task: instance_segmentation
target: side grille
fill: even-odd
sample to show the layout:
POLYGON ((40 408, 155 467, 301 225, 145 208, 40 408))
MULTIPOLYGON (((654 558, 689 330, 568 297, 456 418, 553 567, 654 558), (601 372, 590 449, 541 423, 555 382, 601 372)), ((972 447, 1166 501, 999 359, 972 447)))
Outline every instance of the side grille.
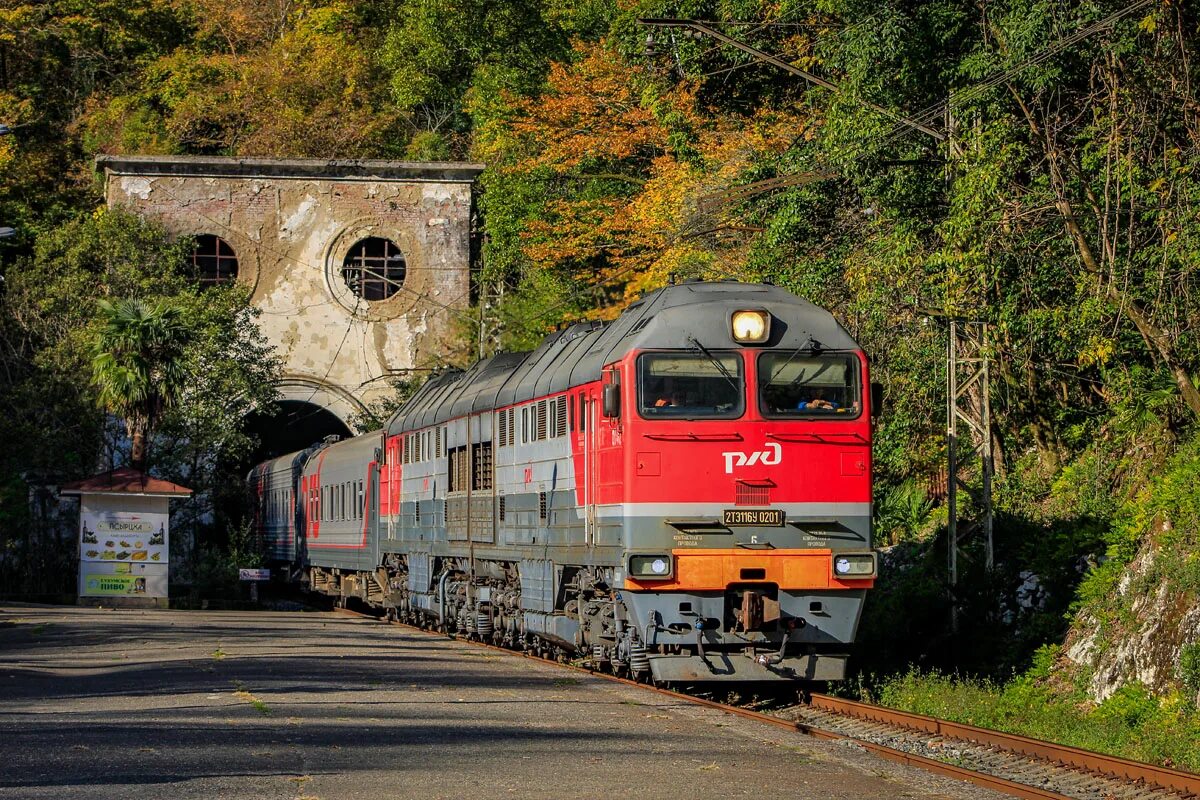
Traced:
POLYGON ((770 487, 766 486, 758 486, 748 485, 739 481, 735 487, 735 505, 740 506, 765 506, 770 504, 770 487))

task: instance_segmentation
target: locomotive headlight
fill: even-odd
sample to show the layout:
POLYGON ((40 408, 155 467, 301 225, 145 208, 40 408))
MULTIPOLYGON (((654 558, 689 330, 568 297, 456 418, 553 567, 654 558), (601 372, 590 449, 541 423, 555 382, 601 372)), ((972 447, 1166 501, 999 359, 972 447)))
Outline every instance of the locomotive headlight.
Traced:
POLYGON ((770 314, 763 310, 739 310, 732 315, 731 322, 732 336, 736 342, 747 344, 765 343, 770 333, 770 314))
POLYGON ((658 554, 644 555, 630 555, 628 573, 631 578, 640 579, 665 579, 671 577, 673 564, 671 556, 666 554, 658 554))
POLYGON ((839 577, 852 578, 874 577, 876 570, 875 557, 873 553, 854 553, 852 554, 839 554, 834 556, 832 565, 834 574, 839 577))

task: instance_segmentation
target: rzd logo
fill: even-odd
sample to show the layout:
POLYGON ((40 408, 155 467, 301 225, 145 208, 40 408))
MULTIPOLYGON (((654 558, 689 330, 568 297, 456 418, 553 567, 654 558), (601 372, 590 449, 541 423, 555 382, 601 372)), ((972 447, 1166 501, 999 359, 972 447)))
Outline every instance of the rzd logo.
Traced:
POLYGON ((722 452, 725 462, 725 472, 730 475, 735 467, 752 466, 759 464, 769 466, 778 465, 781 461, 781 444, 771 442, 766 444, 763 450, 750 453, 736 451, 722 452))

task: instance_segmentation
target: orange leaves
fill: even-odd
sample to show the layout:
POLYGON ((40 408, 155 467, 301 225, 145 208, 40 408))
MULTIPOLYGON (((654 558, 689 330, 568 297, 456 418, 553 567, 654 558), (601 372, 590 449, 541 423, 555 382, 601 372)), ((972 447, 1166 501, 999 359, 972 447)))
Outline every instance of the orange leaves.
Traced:
MULTIPOLYGON (((496 172, 523 186, 536 185, 541 204, 528 204, 519 225, 519 248, 529 269, 570 282, 587 295, 625 301, 666 284, 671 276, 717 278, 741 274, 747 261, 748 227, 736 218, 737 203, 702 204, 701 199, 746 182, 747 176, 812 132, 815 122, 788 112, 761 110, 747 117, 707 114, 698 107, 695 85, 666 87, 604 45, 575 42, 573 61, 552 64, 544 93, 536 99, 503 98, 503 120, 495 116, 477 139, 478 151, 496 172)), ((596 316, 611 316, 615 307, 592 312, 596 316)))
POLYGON ((666 130, 657 122, 652 111, 643 105, 636 88, 638 75, 601 44, 576 43, 576 51, 581 60, 571 64, 556 63, 551 66, 547 91, 539 98, 526 100, 519 109, 521 113, 513 123, 514 135, 536 138, 542 147, 531 166, 546 166, 559 171, 570 170, 586 162, 609 164, 634 159, 647 160, 667 144, 666 130))

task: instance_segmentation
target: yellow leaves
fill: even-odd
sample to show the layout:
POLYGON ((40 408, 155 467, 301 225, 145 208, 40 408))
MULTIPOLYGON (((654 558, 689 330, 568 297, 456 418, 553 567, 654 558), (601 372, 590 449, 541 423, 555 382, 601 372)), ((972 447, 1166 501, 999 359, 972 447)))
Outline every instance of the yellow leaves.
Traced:
POLYGON ((189 12, 199 28, 199 37, 213 39, 225 45, 229 52, 236 55, 267 46, 281 37, 293 16, 294 0, 175 0, 177 5, 189 12))
POLYGON ((0 8, 0 44, 11 45, 18 44, 21 38, 28 35, 28 31, 42 13, 35 4, 20 4, 13 7, 0 8))
POLYGON ((1094 335, 1089 338, 1087 343, 1077 356, 1078 363, 1083 367, 1106 364, 1116 352, 1116 343, 1111 339, 1094 335))
POLYGON ((1149 34, 1153 34, 1157 26, 1157 22, 1154 14, 1152 12, 1138 22, 1138 29, 1149 34))

